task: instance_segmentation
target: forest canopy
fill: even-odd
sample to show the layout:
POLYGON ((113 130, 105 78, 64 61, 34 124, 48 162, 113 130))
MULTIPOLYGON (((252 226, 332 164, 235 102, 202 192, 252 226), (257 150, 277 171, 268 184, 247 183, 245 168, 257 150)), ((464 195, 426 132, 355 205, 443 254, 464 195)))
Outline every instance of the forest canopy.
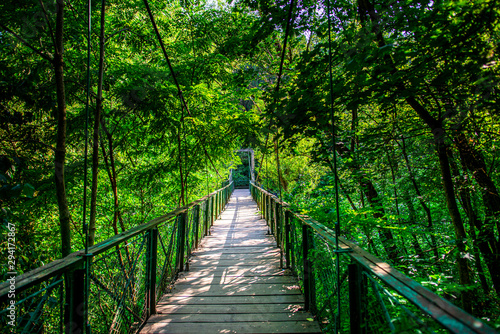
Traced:
MULTIPOLYGON (((346 0, 324 1, 297 0, 181 1, 104 0, 92 2, 91 31, 87 17, 87 1, 7 0, 0 3, 0 153, 1 259, 7 258, 7 223, 16 223, 20 274, 85 247, 84 229, 89 227, 91 245, 204 196, 224 184, 241 160, 236 152, 243 147, 255 150, 257 182, 277 194, 296 209, 333 228, 339 215, 342 235, 390 263, 420 283, 490 323, 500 322, 500 179, 498 82, 499 78, 500 9, 494 0, 450 1, 346 0), (338 183, 339 201, 335 203, 335 175, 338 183)), ((6 261, 2 261, 1 273, 7 273, 6 261)))

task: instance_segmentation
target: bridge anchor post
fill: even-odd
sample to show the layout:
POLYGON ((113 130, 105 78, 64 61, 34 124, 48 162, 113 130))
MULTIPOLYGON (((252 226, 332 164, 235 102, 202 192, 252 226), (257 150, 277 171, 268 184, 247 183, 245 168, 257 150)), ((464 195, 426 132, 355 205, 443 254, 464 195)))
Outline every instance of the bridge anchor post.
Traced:
MULTIPOLYGON (((348 265, 349 285, 349 300, 350 322, 350 328, 352 334, 361 334, 366 332, 363 329, 363 323, 364 321, 362 305, 362 297, 366 292, 364 288, 362 273, 362 270, 358 264, 354 263, 348 265)), ((341 256, 338 253, 337 256, 341 256)))

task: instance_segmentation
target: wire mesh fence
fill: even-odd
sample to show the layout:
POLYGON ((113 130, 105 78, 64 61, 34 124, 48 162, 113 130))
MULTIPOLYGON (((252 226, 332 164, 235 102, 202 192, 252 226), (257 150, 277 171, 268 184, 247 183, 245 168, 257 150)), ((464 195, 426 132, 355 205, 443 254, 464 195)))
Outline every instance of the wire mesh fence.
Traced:
POLYGON ((15 333, 55 333, 62 332, 63 316, 63 308, 65 298, 63 286, 64 286, 64 280, 61 275, 56 275, 50 279, 18 293, 14 289, 10 292, 18 295, 10 295, 9 300, 5 300, 1 303, 0 322, 0 333, 11 333, 13 328, 15 333))
POLYGON ((424 288, 386 263, 339 236, 335 236, 334 231, 318 223, 306 216, 292 212, 286 204, 272 194, 252 183, 251 192, 260 209, 262 217, 266 219, 270 232, 275 236, 281 249, 283 268, 289 268, 297 276, 305 299, 304 308, 313 313, 321 325, 323 333, 450 333, 496 333, 496 331, 457 307, 424 288))
POLYGON ((146 275, 146 260, 147 238, 145 234, 141 234, 96 257, 92 264, 90 277, 92 281, 89 300, 89 320, 93 325, 94 331, 101 332, 108 331, 114 333, 121 333, 126 332, 125 328, 130 328, 141 323, 145 313, 145 303, 144 298, 146 275))
POLYGON ((202 237, 208 234, 210 226, 226 204, 234 188, 232 183, 203 198, 173 212, 131 229, 123 233, 89 248, 89 253, 78 252, 18 277, 13 276, 12 284, 8 281, 0 284, 0 333, 58 333, 69 332, 92 333, 136 333, 151 314, 155 313, 156 302, 170 288, 178 273, 188 266, 188 260, 191 253, 198 245, 202 237), (87 290, 87 303, 84 295, 87 290))

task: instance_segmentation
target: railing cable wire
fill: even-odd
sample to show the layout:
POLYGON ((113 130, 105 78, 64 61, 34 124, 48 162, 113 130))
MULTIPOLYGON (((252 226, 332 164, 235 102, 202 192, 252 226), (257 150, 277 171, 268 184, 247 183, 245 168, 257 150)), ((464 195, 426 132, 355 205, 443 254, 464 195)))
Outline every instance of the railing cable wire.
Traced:
POLYGON ((84 173, 83 204, 82 225, 84 237, 85 256, 84 301, 83 316, 84 326, 84 330, 86 333, 90 333, 90 325, 88 319, 88 310, 90 287, 90 268, 91 260, 88 253, 89 241, 89 227, 86 220, 87 200, 87 189, 88 173, 87 169, 88 161, 88 136, 89 118, 90 100, 91 78, 91 45, 92 23, 92 0, 88 0, 88 20, 87 43, 87 67, 86 108, 85 131, 84 173))
POLYGON ((337 164, 336 141, 335 119, 333 101, 333 84, 332 61, 332 49, 331 26, 331 5, 330 0, 327 0, 327 9, 328 31, 328 51, 329 73, 329 83, 330 105, 330 112, 332 132, 332 149, 333 153, 334 175, 335 199, 336 220, 335 225, 335 236, 336 258, 337 294, 337 315, 335 324, 336 326, 336 331, 338 331, 340 327, 341 304, 340 277, 340 250, 339 245, 340 223, 339 197, 337 164))

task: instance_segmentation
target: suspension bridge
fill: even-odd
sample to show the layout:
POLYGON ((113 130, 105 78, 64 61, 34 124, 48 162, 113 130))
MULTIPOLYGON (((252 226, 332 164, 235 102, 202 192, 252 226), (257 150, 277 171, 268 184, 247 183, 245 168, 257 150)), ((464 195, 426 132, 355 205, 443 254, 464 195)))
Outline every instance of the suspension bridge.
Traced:
POLYGON ((295 213, 277 197, 252 182, 249 189, 235 190, 232 183, 186 206, 138 226, 89 248, 89 253, 77 252, 15 278, 16 303, 11 305, 12 281, 0 284, 0 331, 19 333, 198 333, 202 331, 212 333, 497 333, 481 321, 423 287, 388 264, 341 237, 336 238, 333 231, 306 216, 295 213))

